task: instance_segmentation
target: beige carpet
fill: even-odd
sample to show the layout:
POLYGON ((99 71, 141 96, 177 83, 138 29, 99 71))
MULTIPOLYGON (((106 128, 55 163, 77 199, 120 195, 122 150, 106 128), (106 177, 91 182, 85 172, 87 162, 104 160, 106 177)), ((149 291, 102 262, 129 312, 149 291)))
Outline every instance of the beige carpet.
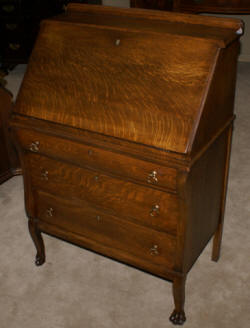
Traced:
MULTIPOLYGON (((173 327, 167 318, 174 307, 171 292, 171 284, 160 279, 84 250, 51 237, 44 236, 47 253, 47 263, 41 267, 35 267, 34 262, 35 250, 28 232, 23 203, 23 186, 21 177, 16 177, 0 186, 0 266, 0 328, 157 328, 173 327)), ((189 274, 187 282, 186 312, 188 320, 184 327, 189 328, 203 327, 208 328, 249 328, 250 322, 250 150, 250 64, 241 63, 239 67, 236 108, 237 118, 234 136, 222 253, 222 257, 217 264, 210 261, 211 245, 207 247, 189 274)), ((17 90, 25 67, 20 65, 8 78, 8 86, 12 91, 17 90)))

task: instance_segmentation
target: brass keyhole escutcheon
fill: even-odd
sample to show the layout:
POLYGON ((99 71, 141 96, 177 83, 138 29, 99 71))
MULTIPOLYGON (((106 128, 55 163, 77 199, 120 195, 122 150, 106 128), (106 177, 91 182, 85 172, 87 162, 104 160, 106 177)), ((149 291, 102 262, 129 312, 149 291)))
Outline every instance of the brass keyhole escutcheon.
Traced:
POLYGON ((47 181, 48 179, 48 171, 43 169, 41 172, 41 177, 42 179, 47 181))
POLYGON ((150 216, 155 217, 159 215, 160 206, 158 204, 154 204, 156 205, 153 205, 151 211, 150 212, 150 216))

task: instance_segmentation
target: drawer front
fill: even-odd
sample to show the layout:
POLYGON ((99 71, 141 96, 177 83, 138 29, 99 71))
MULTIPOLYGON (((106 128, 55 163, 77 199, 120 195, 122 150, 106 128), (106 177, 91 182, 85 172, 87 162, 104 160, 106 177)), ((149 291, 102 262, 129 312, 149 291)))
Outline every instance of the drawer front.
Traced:
POLYGON ((171 268, 173 265, 176 240, 173 236, 146 228, 107 214, 90 207, 88 204, 82 202, 70 201, 56 197, 40 191, 36 192, 36 204, 37 218, 51 225, 54 225, 67 232, 71 232, 91 240, 98 244, 110 247, 117 251, 118 255, 120 251, 134 257, 138 257, 156 264, 163 265, 171 268))
POLYGON ((120 217, 125 217, 133 221, 175 234, 178 217, 178 203, 176 195, 170 194, 111 177, 96 172, 53 160, 37 154, 26 154, 26 166, 31 177, 31 183, 36 188, 41 189, 65 198, 74 199, 80 199, 106 210, 120 217))
POLYGON ((144 184, 162 187, 172 190, 176 190, 176 179, 177 173, 175 169, 161 166, 153 163, 137 159, 124 155, 105 150, 91 146, 86 145, 60 138, 46 135, 30 130, 17 130, 17 134, 19 141, 24 149, 39 153, 44 154, 74 163, 80 166, 84 166, 102 170, 111 174, 135 180, 144 184))

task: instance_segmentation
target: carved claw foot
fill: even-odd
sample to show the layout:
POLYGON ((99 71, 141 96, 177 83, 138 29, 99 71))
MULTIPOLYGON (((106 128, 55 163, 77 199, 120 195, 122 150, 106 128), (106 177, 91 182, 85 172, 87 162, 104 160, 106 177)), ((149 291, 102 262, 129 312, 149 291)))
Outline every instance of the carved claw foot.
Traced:
POLYGON ((45 257, 37 255, 36 254, 35 262, 36 266, 42 266, 40 265, 44 264, 45 261, 45 257))
POLYGON ((184 324, 185 320, 186 322, 186 317, 184 311, 178 312, 175 310, 174 310, 169 319, 172 323, 176 325, 180 325, 184 324))

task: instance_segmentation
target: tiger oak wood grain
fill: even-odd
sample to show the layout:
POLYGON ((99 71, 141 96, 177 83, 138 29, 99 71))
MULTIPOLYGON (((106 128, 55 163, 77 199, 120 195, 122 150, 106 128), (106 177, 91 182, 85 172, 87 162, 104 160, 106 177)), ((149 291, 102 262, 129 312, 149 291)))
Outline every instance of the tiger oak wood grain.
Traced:
POLYGON ((186 319, 184 308, 186 279, 189 271, 210 239, 214 236, 212 259, 217 261, 220 253, 233 123, 234 119, 233 108, 237 57, 243 25, 241 21, 137 9, 122 9, 72 4, 64 15, 43 22, 11 119, 12 134, 19 151, 23 170, 25 191, 25 205, 29 223, 29 230, 37 251, 35 264, 42 265, 45 261, 45 251, 42 236, 44 232, 127 264, 172 281, 175 308, 169 320, 175 324, 183 324, 186 319))
MULTIPOLYGON (((122 30, 116 27, 100 29, 98 25, 87 26, 83 23, 79 24, 69 24, 68 22, 46 21, 42 26, 34 51, 30 59, 29 69, 25 77, 25 82, 17 99, 17 105, 19 113, 34 117, 125 139, 144 144, 148 144, 155 147, 183 153, 188 151, 188 143, 198 117, 206 89, 206 81, 210 74, 211 64, 215 59, 217 47, 208 40, 194 37, 187 38, 183 35, 169 34, 170 24, 166 26, 164 34, 154 31, 154 53, 146 50, 151 45, 150 31, 146 34, 139 31, 122 30), (68 115, 68 106, 71 106, 71 115, 68 115), (81 56, 85 57, 85 62, 80 60, 81 56), (178 98, 172 91, 178 92, 178 98), (118 47, 115 40, 120 40, 118 47), (158 62, 153 58, 161 58, 158 62), (78 48, 72 47, 77 43, 78 48), (171 60, 172 66, 167 65, 171 60), (63 64, 64 70, 59 69, 63 64), (41 89, 41 85, 48 86, 41 89), (128 120, 130 124, 124 125, 128 120), (182 48, 185 41, 186 47, 182 48), (72 46, 67 43, 71 42, 72 46)), ((186 24, 185 29, 193 24, 186 24)))
POLYGON ((79 167, 56 161, 37 155, 26 155, 25 164, 31 174, 32 185, 36 188, 48 191, 53 194, 57 194, 65 198, 84 200, 95 206, 101 207, 114 213, 119 216, 124 216, 133 220, 133 219, 156 228, 175 233, 176 231, 176 225, 178 218, 178 210, 177 197, 172 194, 163 192, 150 188, 146 188, 123 180, 112 178, 96 171, 84 169, 79 167), (159 211, 151 215, 152 209, 155 205, 159 205, 159 211), (47 171, 47 178, 43 174, 47 171))
MULTIPOLYGON (((141 270, 145 272, 149 272, 157 276, 168 280, 181 275, 173 270, 167 266, 163 266, 155 261, 154 260, 150 261, 144 257, 140 256, 135 256, 128 252, 121 249, 117 249, 112 246, 108 246, 101 242, 101 243, 96 242, 93 238, 87 237, 78 233, 70 232, 65 229, 55 225, 49 224, 42 220, 36 221, 37 230, 51 235, 85 248, 112 259, 128 265, 141 270)), ((42 253, 43 260, 45 260, 45 253, 42 253)), ((44 264, 42 263, 37 265, 44 264)))
POLYGON ((209 63, 215 54, 216 48, 203 41, 190 39, 190 44, 185 53, 181 51, 184 41, 183 37, 177 38, 169 35, 169 42, 165 43, 165 35, 154 35, 154 53, 146 50, 151 42, 147 35, 141 33, 107 30, 91 27, 47 22, 42 29, 36 45, 36 56, 31 56, 29 68, 32 72, 32 77, 27 73, 25 86, 21 90, 20 97, 17 101, 19 112, 34 117, 118 137, 145 144, 146 142, 153 146, 178 152, 185 152, 191 131, 194 125, 197 112, 204 91, 205 81, 209 74, 209 63), (36 85, 28 95, 22 100, 22 94, 26 88, 31 89, 31 85, 36 85), (152 59, 158 54, 156 49, 160 49, 161 62, 157 62, 152 59), (180 90, 178 99, 173 100, 173 89, 180 90), (84 65, 79 59, 81 55, 88 59, 88 64, 84 65), (171 68, 167 64, 174 55, 175 60, 171 68), (63 65, 64 69, 59 75, 56 68, 63 65), (69 38, 73 45, 63 46, 69 38), (117 39, 122 40, 118 47, 115 43, 117 39), (71 106, 71 115, 67 115, 69 106, 71 106), (68 72, 72 72, 69 84, 68 72), (78 42, 78 49, 72 46, 78 42), (45 77, 47 88, 41 88, 45 83, 45 77), (199 45, 201 52, 195 51, 199 45), (63 34, 57 33, 59 28, 63 34), (47 94, 53 96, 48 99, 47 94), (60 116, 56 113, 60 110, 60 116))
POLYGON ((38 190, 36 205, 36 217, 50 224, 55 225, 77 234, 87 237, 91 235, 96 242, 116 249, 117 253, 121 250, 129 255, 141 257, 146 261, 153 262, 157 264, 163 265, 170 269, 173 267, 174 259, 174 254, 176 241, 175 237, 159 232, 155 232, 151 230, 123 220, 117 217, 109 215, 102 211, 88 206, 84 203, 73 201, 69 201, 52 196, 38 190), (157 243, 158 247, 159 256, 150 253, 150 249, 157 243), (49 208, 53 208, 52 216, 47 213, 49 208))
POLYGON ((128 156, 116 152, 94 147, 91 145, 76 142, 59 137, 51 136, 28 129, 16 130, 16 136, 24 149, 29 150, 32 144, 39 140, 38 150, 40 154, 48 155, 48 156, 71 163, 74 163, 80 166, 95 168, 101 171, 105 171, 112 175, 114 174, 123 176, 129 179, 135 180, 139 183, 150 185, 156 188, 166 188, 172 191, 176 191, 176 186, 177 170, 166 166, 162 166, 157 163, 148 162, 128 156), (153 171, 157 171, 157 184, 149 176, 153 171))

